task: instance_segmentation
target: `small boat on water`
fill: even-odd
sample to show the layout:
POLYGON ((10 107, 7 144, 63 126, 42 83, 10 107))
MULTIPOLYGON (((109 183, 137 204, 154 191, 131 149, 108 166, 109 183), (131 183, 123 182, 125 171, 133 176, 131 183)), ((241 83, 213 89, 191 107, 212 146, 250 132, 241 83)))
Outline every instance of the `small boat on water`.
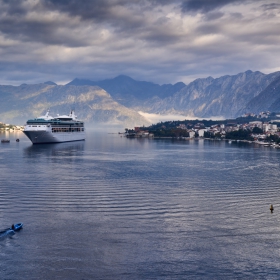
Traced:
POLYGON ((12 225, 13 226, 9 229, 16 231, 20 231, 18 230, 22 229, 23 225, 23 223, 19 223, 12 225))
POLYGON ((3 139, 2 138, 1 143, 10 143, 10 140, 8 139, 3 139))
POLYGON ((13 224, 10 228, 6 228, 5 230, 0 231, 0 237, 9 236, 14 235, 16 232, 17 231, 21 230, 23 226, 23 223, 16 223, 18 224, 13 224))

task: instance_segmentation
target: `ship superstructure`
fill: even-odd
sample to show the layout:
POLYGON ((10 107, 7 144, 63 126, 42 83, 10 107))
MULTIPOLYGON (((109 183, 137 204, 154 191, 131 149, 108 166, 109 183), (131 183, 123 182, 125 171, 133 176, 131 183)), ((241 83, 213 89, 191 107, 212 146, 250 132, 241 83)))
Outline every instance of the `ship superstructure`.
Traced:
POLYGON ((84 122, 77 120, 77 116, 75 114, 72 110, 69 115, 57 115, 57 117, 53 117, 49 115, 49 111, 47 111, 46 115, 33 119, 28 120, 24 128, 24 132, 26 136, 30 139, 33 144, 52 143, 56 143, 74 141, 78 141, 85 140, 85 133, 84 122))

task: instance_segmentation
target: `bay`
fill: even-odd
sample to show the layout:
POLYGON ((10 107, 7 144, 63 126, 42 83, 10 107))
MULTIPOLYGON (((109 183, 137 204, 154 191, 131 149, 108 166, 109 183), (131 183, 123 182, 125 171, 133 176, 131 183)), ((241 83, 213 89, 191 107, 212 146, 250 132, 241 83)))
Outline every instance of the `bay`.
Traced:
POLYGON ((0 144, 0 230, 9 227, 12 223, 23 222, 24 228, 13 236, 0 239, 0 279, 7 279, 278 279, 280 274, 279 185, 280 150, 246 144, 230 144, 224 141, 209 141, 203 140, 181 141, 166 139, 127 139, 115 133, 87 131, 87 141, 44 145, 34 145, 20 132, 1 134, 1 139, 9 138, 12 142, 0 144), (270 203, 274 205, 274 214, 269 211, 270 203))

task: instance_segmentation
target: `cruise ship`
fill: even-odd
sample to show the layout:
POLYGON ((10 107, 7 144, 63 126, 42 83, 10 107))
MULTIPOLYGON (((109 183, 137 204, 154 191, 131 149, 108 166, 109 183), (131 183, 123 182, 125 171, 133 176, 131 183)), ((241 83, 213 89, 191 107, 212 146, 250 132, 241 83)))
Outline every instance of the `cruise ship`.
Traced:
POLYGON ((24 128, 24 132, 26 136, 30 139, 33 144, 54 143, 68 142, 73 141, 80 141, 85 140, 85 133, 84 122, 77 120, 77 116, 75 114, 72 110, 69 115, 57 115, 57 117, 53 117, 49 115, 49 111, 47 111, 46 115, 33 119, 28 120, 24 128))

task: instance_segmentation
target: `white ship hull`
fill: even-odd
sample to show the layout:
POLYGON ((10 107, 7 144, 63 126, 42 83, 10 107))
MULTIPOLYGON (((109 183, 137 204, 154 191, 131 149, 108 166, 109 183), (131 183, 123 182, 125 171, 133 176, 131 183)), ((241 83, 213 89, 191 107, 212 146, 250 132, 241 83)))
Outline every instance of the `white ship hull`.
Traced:
POLYGON ((24 131, 23 131, 26 136, 30 139, 33 144, 53 143, 57 143, 75 141, 80 141, 85 140, 85 131, 57 132, 52 132, 52 127, 49 125, 26 125, 24 131))
POLYGON ((67 132, 53 133, 50 131, 24 131, 25 135, 30 139, 33 144, 54 143, 68 142, 75 141, 80 141, 85 140, 85 132, 67 132))

